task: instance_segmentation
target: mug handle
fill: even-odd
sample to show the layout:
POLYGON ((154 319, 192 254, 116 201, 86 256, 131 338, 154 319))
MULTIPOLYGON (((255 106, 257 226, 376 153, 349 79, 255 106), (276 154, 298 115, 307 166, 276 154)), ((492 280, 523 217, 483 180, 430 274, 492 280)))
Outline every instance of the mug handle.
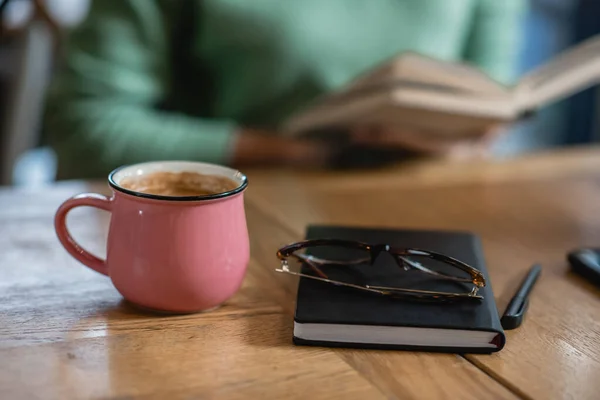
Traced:
POLYGON ((81 263, 97 272, 108 276, 108 271, 106 261, 90 253, 84 249, 73 239, 68 230, 66 224, 66 219, 68 212, 77 207, 84 206, 88 206, 98 208, 110 212, 112 208, 112 200, 105 196, 93 193, 85 193, 73 197, 65 201, 58 209, 56 213, 54 222, 56 233, 61 243, 68 253, 81 263))

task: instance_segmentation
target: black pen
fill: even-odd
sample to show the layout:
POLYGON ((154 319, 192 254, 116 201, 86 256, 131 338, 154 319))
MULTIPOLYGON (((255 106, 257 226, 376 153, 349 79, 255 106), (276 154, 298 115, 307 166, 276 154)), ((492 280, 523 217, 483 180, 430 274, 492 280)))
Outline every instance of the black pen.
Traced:
POLYGON ((529 304, 528 297, 541 272, 541 267, 539 264, 535 264, 530 269, 518 290, 509 303, 501 319, 501 324, 504 330, 509 330, 514 329, 520 326, 523 320, 529 304))

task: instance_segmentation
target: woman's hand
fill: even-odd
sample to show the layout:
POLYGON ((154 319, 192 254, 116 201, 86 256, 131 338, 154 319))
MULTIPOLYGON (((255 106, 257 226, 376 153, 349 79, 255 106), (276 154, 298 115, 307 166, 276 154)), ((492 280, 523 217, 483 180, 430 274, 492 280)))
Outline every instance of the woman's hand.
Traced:
POLYGON ((314 168, 323 167, 327 165, 333 155, 333 150, 328 146, 320 142, 280 136, 259 130, 247 129, 242 129, 238 134, 234 146, 232 163, 237 166, 299 166, 309 168, 314 168))
POLYGON ((501 131, 501 127, 497 125, 492 125, 478 133, 473 135, 467 139, 436 135, 425 131, 416 131, 399 127, 360 127, 355 129, 351 135, 354 142, 368 147, 381 148, 401 148, 436 157, 459 160, 489 157, 492 144, 501 131))
MULTIPOLYGON (((364 127, 358 128, 351 132, 351 139, 353 143, 368 148, 401 148, 426 155, 454 160, 485 158, 489 156, 491 144, 500 132, 499 126, 492 126, 478 134, 471 135, 468 139, 442 136, 422 131, 413 131, 396 127, 382 128, 364 127)), ((260 130, 248 129, 241 129, 238 134, 233 149, 232 164, 236 166, 287 166, 309 168, 319 168, 326 167, 336 155, 336 149, 318 141, 286 137, 260 130)))

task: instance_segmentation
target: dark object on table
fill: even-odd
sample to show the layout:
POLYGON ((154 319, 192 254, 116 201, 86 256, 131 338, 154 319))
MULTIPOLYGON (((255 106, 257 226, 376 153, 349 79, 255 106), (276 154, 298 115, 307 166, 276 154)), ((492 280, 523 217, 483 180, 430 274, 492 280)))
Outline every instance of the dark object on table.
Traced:
POLYGON ((331 128, 314 130, 301 135, 303 138, 320 141, 332 146, 336 150, 336 154, 328 167, 334 169, 349 170, 354 169, 383 167, 419 157, 418 153, 408 150, 395 148, 387 149, 370 147, 351 143, 348 131, 344 129, 331 128))
POLYGON ((594 248, 582 248, 568 252, 567 259, 573 271, 587 280, 596 285, 600 286, 600 249, 594 248))
POLYGON ((349 169, 372 168, 384 167, 390 165, 415 159, 419 156, 414 152, 402 149, 387 149, 371 148, 363 146, 353 145, 349 145, 344 148, 333 161, 331 168, 336 169, 349 169))

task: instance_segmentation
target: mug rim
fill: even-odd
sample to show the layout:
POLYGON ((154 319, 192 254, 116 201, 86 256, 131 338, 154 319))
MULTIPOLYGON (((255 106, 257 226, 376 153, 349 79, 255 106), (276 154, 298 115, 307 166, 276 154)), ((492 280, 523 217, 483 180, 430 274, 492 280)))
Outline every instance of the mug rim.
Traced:
POLYGON ((109 173, 108 178, 109 186, 115 190, 136 197, 154 200, 169 201, 200 201, 221 199, 232 196, 241 192, 248 186, 248 180, 247 176, 238 170, 217 164, 189 161, 170 160, 172 161, 155 161, 132 164, 124 165, 118 167, 109 173), (124 188, 115 182, 114 177, 121 170, 139 165, 139 166, 157 163, 179 163, 177 162, 190 163, 214 167, 218 167, 229 170, 236 173, 241 178, 241 184, 234 189, 224 192, 207 195, 189 196, 169 196, 152 194, 139 192, 124 188))

